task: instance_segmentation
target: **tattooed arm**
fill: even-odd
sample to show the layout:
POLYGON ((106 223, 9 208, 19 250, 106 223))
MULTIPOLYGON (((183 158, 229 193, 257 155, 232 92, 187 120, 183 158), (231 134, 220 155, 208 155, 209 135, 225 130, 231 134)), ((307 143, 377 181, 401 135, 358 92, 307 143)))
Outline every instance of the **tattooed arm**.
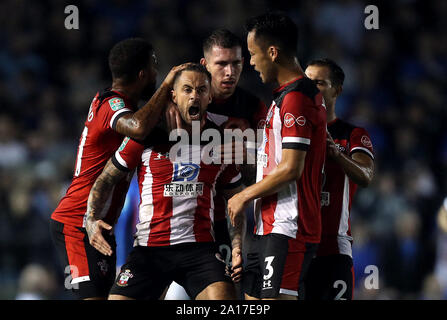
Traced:
POLYGON ((111 160, 109 160, 99 177, 96 180, 90 192, 88 200, 86 216, 85 226, 89 239, 90 244, 104 255, 112 255, 113 252, 110 246, 104 238, 102 234, 103 229, 111 231, 112 227, 101 219, 100 215, 113 188, 118 182, 125 178, 128 172, 122 171, 115 167, 111 160))
MULTIPOLYGON (((232 258, 231 277, 233 281, 237 283, 241 280, 242 272, 242 241, 245 229, 245 223, 246 219, 244 214, 238 216, 235 220, 234 226, 230 224, 229 227, 229 231, 232 241, 232 258)), ((234 195, 242 191, 243 187, 241 186, 228 190, 224 190, 224 197, 228 200, 234 195)))

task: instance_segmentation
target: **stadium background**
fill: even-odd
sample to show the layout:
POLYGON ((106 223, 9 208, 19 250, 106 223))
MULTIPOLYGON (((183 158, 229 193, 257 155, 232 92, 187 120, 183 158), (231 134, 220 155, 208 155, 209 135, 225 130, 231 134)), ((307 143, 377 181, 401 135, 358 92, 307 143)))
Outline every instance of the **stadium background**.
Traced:
MULTIPOLYGON (((187 61, 198 61, 201 56, 201 40, 215 28, 226 27, 245 40, 243 25, 246 18, 262 13, 269 9, 283 9, 300 26, 299 59, 303 66, 313 58, 329 57, 340 63, 346 74, 345 90, 337 102, 337 115, 365 128, 371 133, 376 155, 376 176, 371 186, 358 192, 352 212, 356 282, 355 298, 361 299, 447 299, 447 236, 437 225, 437 213, 446 192, 447 142, 445 123, 447 50, 446 33, 447 1, 414 1, 410 0, 369 2, 345 0, 333 1, 285 1, 245 0, 205 1, 193 0, 171 1, 156 0, 150 1, 93 0, 89 1, 33 1, 1 0, 0 8, 0 299, 14 299, 28 293, 38 293, 41 298, 69 299, 61 288, 64 280, 48 231, 48 219, 71 180, 78 141, 90 102, 96 91, 110 85, 110 77, 107 67, 107 53, 113 44, 126 37, 139 36, 149 39, 156 49, 160 65, 158 81, 162 80, 172 66, 187 61), (379 30, 366 30, 363 23, 365 6, 372 3, 379 6, 379 30), (66 30, 64 9, 67 4, 77 5, 80 13, 80 30, 66 30), (378 266, 380 283, 378 290, 367 290, 364 285, 366 265, 378 266)), ((264 87, 251 67, 246 49, 245 65, 240 84, 259 96, 269 105, 271 88, 264 87)))

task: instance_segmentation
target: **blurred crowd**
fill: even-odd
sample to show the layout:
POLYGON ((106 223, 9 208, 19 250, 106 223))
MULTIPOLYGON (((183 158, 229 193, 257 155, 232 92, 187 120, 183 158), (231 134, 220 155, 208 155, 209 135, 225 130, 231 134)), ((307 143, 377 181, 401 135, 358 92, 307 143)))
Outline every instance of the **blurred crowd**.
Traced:
MULTIPOLYGON (((211 1, 193 0, 165 1, 161 0, 123 0, 47 1, 2 0, 0 6, 0 226, 0 299, 27 299, 70 298, 63 290, 63 272, 49 235, 49 217, 71 181, 78 142, 91 100, 97 91, 112 84, 107 64, 107 54, 114 43, 125 38, 137 36, 149 39, 154 45, 159 61, 159 82, 173 66, 186 61, 198 61, 201 56, 201 41, 215 28, 226 27, 245 40, 243 26, 246 19, 271 9, 279 9, 287 12, 300 28, 299 59, 304 68, 310 59, 328 57, 339 63, 347 75, 342 95, 337 99, 336 111, 339 117, 366 128, 371 135, 375 151, 376 177, 369 187, 358 191, 352 210, 353 250, 356 278, 355 299, 447 299, 447 237, 437 224, 437 213, 447 192, 447 131, 443 129, 446 118, 447 24, 447 2, 406 0, 366 2, 357 0, 322 1, 215 0, 211 1), (379 30, 366 30, 364 7, 375 2, 379 9, 379 30), (79 30, 66 30, 64 7, 74 3, 79 9, 79 30), (378 267, 379 289, 366 289, 365 284, 370 264, 378 267)), ((245 49, 245 64, 240 84, 270 104, 270 87, 263 86, 257 74, 249 65, 249 56, 245 49)))

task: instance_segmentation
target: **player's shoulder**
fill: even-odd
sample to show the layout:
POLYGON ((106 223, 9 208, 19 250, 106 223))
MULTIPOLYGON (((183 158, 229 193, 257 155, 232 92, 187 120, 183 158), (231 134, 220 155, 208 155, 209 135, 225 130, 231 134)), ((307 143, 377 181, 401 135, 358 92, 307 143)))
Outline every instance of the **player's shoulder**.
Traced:
POLYGON ((355 139, 359 137, 363 138, 366 141, 370 139, 368 131, 363 127, 357 125, 342 119, 337 118, 336 120, 328 124, 328 129, 331 134, 334 138, 342 137, 349 140, 355 139))
POLYGON ((334 125, 344 129, 352 133, 353 132, 366 132, 367 134, 367 130, 364 127, 360 126, 348 121, 341 119, 337 118, 337 120, 334 124, 334 125))
POLYGON ((318 101, 322 102, 321 93, 315 85, 313 81, 308 78, 303 76, 294 81, 278 90, 274 92, 274 100, 277 106, 281 107, 285 101, 289 104, 290 103, 298 103, 307 105, 321 109, 323 108, 322 103, 317 103, 318 101))
POLYGON ((132 109, 134 109, 133 108, 127 98, 119 92, 111 90, 110 88, 97 92, 96 99, 99 107, 105 106, 110 109, 114 112, 118 111, 125 108, 132 109))
POLYGON ((305 97, 307 97, 311 99, 314 99, 316 95, 318 95, 320 92, 313 81, 306 77, 304 76, 294 81, 280 90, 281 95, 285 96, 290 94, 298 96, 301 95, 305 97))

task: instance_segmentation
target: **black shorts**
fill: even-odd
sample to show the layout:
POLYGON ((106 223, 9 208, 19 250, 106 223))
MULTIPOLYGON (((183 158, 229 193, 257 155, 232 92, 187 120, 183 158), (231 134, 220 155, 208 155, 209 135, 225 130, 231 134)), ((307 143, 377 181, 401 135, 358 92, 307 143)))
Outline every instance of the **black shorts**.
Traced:
POLYGON ((317 249, 318 244, 312 243, 307 243, 279 234, 272 233, 264 236, 253 235, 247 242, 247 259, 243 273, 242 282, 242 291, 252 297, 259 298, 275 298, 282 294, 293 295, 303 299, 304 281, 310 262, 315 254, 317 249))
POLYGON ((84 228, 69 225, 50 219, 50 231, 52 238, 54 244, 62 262, 66 276, 64 284, 66 290, 71 290, 76 299, 81 299, 99 297, 107 298, 116 276, 116 245, 114 235, 104 234, 106 241, 111 245, 113 252, 112 256, 106 256, 102 254, 89 244, 88 237, 84 228))
POLYGON ((158 299, 169 284, 174 281, 183 286, 189 296, 193 299, 203 290, 209 285, 215 282, 226 281, 231 283, 231 279, 225 275, 225 263, 216 257, 215 243, 186 243, 171 246, 155 247, 150 247, 138 246, 134 248, 127 259, 126 263, 121 267, 121 271, 112 287, 111 294, 120 295, 136 299, 158 299))
POLYGON ((228 228, 228 223, 226 219, 222 219, 214 222, 214 230, 216 242, 215 243, 216 247, 216 251, 220 254, 221 258, 225 261, 226 265, 230 267, 232 259, 232 246, 228 228))
POLYGON ((353 262, 350 256, 342 254, 336 254, 332 255, 316 257, 312 260, 308 274, 305 283, 305 293, 306 300, 352 300, 353 296, 354 278, 353 262))

